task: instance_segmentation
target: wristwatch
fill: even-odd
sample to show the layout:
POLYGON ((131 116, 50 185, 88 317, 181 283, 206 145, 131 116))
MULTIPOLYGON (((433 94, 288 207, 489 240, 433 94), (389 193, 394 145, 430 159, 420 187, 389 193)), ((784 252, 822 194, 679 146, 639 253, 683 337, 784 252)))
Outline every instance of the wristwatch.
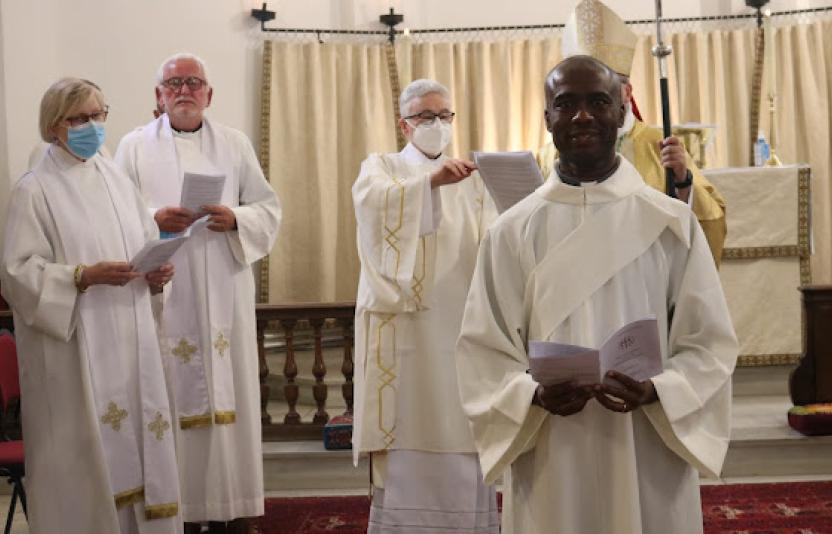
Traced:
POLYGON ((678 182, 674 182, 674 186, 678 189, 683 189, 691 186, 693 182, 693 176, 691 171, 687 168, 685 180, 678 182))

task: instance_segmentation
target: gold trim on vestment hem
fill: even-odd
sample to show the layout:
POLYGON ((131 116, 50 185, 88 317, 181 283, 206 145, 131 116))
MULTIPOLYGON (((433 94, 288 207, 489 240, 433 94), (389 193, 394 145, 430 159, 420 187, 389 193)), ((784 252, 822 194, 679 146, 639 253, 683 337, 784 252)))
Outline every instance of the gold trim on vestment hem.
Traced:
POLYGON ((236 411, 219 411, 214 413, 214 424, 232 424, 236 422, 236 411))
POLYGON ((148 520, 160 519, 173 517, 177 515, 179 511, 179 507, 177 502, 154 505, 145 505, 145 518, 148 520))
POLYGON ((144 495, 144 486, 139 486, 139 487, 121 492, 114 495, 114 502, 117 509, 119 509, 131 504, 143 501, 144 495))
POLYGON ((184 430, 201 427, 211 426, 214 421, 210 412, 205 414, 193 416, 184 416, 179 418, 180 429, 184 430))

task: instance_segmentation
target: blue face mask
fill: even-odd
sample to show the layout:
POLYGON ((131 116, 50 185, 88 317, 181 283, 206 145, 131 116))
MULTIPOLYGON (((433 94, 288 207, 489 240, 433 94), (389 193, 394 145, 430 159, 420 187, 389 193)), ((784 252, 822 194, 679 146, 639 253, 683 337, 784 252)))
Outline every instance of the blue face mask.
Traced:
POLYGON ((88 159, 95 155, 98 150, 103 143, 105 136, 105 130, 103 124, 91 120, 80 126, 68 128, 66 145, 72 153, 82 159, 88 159))

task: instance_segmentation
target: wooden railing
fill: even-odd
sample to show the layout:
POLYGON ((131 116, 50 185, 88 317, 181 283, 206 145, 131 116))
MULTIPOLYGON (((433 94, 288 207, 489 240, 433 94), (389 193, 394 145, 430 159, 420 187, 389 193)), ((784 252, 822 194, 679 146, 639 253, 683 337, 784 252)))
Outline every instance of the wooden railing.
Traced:
MULTIPOLYGON (((343 413, 351 413, 353 406, 353 326, 355 305, 351 302, 341 303, 321 303, 298 305, 280 305, 258 304, 256 309, 257 338, 260 378, 261 416, 264 441, 317 440, 322 438, 323 427, 330 418, 327 408, 328 392, 327 377, 333 382, 324 360, 324 332, 335 333, 338 339, 327 340, 327 345, 342 351, 340 373, 344 378, 341 390, 345 408, 343 413), (302 348, 313 350, 313 356, 310 370, 315 379, 311 387, 315 405, 315 412, 310 420, 304 421, 297 409, 301 388, 297 381, 299 370, 296 354, 298 347, 296 340, 298 332, 303 334, 302 348), (268 406, 272 391, 269 383, 270 372, 280 373, 284 379, 283 392, 287 410, 281 421, 275 421, 269 413, 268 406), (277 346, 268 351, 283 358, 283 370, 270 370, 268 366, 266 340, 268 334, 277 341, 277 346)), ((0 328, 13 329, 12 313, 8 310, 0 310, 0 328)))
POLYGON ((349 303, 322 303, 295 305, 258 304, 256 308, 257 320, 257 337, 260 374, 261 414, 264 441, 321 439, 323 427, 331 419, 327 409, 328 386, 327 381, 327 370, 324 358, 324 330, 337 333, 335 340, 328 340, 328 344, 341 349, 343 354, 340 371, 344 379, 341 389, 346 413, 352 413, 353 403, 353 327, 355 304, 349 303), (308 338, 311 331, 311 343, 307 343, 314 353, 310 363, 314 382, 311 386, 316 410, 309 421, 304 421, 297 409, 301 386, 297 382, 299 370, 296 354, 298 348, 296 336, 299 330, 308 338), (270 369, 268 365, 266 340, 269 333, 276 334, 280 341, 274 351, 283 356, 283 394, 287 410, 281 421, 275 421, 269 412, 268 406, 272 391, 269 382, 270 369))

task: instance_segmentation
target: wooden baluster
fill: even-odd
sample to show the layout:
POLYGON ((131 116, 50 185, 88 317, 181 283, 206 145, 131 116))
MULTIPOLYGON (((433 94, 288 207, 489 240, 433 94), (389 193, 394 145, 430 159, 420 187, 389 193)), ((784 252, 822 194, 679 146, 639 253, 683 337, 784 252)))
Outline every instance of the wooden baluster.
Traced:
POLYGON ((322 338, 322 327, 324 323, 324 319, 310 319, 309 322, 313 328, 314 342, 314 355, 313 374, 315 378, 315 384, 313 387, 313 393, 317 406, 317 410, 313 418, 313 423, 324 424, 330 419, 325 409, 327 396, 327 387, 324 381, 326 373, 326 369, 323 357, 322 338))
POLYGON ((345 378, 345 382, 342 386, 342 394, 346 404, 346 409, 345 414, 353 414, 353 376, 354 372, 353 349, 353 317, 340 319, 339 321, 342 326, 344 349, 344 357, 341 371, 345 378))
POLYGON ((293 343, 293 335, 294 329, 297 323, 297 319, 287 319, 279 321, 285 333, 284 334, 286 346, 286 357, 283 371, 286 382, 284 386, 284 392, 288 406, 288 412, 284 418, 284 423, 288 425, 295 425, 301 423, 301 419, 296 407, 299 395, 299 389, 295 381, 298 372, 295 357, 293 343))
POLYGON ((269 369, 265 353, 265 330, 269 321, 257 319, 256 324, 256 328, 259 368, 260 395, 261 413, 261 425, 269 425, 273 422, 271 416, 268 412, 268 402, 270 394, 270 389, 268 382, 269 369))

